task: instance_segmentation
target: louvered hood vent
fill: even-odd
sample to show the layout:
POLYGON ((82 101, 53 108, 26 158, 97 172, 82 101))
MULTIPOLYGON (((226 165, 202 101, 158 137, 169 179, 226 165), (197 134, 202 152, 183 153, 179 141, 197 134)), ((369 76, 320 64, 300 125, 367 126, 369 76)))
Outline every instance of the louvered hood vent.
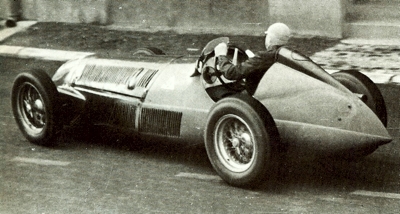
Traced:
POLYGON ((136 110, 136 106, 129 103, 122 102, 118 100, 109 99, 105 99, 101 97, 94 96, 89 99, 86 105, 88 109, 85 113, 88 118, 95 124, 105 124, 114 125, 120 127, 135 129, 136 110))
POLYGON ((176 112, 157 109, 148 109, 144 108, 141 112, 139 127, 139 132, 144 133, 149 133, 157 135, 172 137, 180 137, 180 133, 182 113, 180 112, 176 112))
POLYGON ((97 89, 110 91, 125 94, 131 94, 136 88, 140 91, 144 91, 144 89, 148 87, 150 82, 157 72, 157 70, 139 67, 126 67, 113 65, 109 65, 87 64, 84 69, 81 76, 75 83, 75 84, 80 86, 84 86, 97 89))

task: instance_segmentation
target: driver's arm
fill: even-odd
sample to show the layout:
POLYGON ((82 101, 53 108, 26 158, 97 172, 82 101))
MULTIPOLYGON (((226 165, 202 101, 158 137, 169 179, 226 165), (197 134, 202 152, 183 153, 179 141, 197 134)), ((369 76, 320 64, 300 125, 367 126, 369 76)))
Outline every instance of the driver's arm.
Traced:
POLYGON ((230 62, 229 58, 223 55, 218 56, 218 64, 219 70, 224 76, 226 78, 230 80, 237 80, 245 78, 250 74, 254 72, 261 71, 265 71, 269 69, 275 61, 275 51, 265 51, 256 53, 254 57, 250 58, 243 62, 235 66, 230 62))

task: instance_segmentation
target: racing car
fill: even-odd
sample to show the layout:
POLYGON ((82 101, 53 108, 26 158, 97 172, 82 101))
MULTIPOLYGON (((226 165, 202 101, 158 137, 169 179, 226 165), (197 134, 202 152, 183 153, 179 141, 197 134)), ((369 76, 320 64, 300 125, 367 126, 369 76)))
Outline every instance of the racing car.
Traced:
POLYGON ((261 75, 258 84, 249 85, 246 80, 230 81, 224 78, 218 70, 214 49, 217 44, 224 42, 229 44, 228 56, 235 65, 249 58, 244 49, 230 42, 228 36, 211 40, 203 49, 200 56, 168 56, 156 48, 144 48, 135 52, 132 60, 103 59, 88 57, 68 61, 52 74, 47 71, 34 69, 17 75, 12 88, 12 109, 17 124, 22 133, 31 143, 44 146, 56 143, 58 135, 65 125, 70 125, 78 118, 84 118, 92 124, 97 124, 120 128, 144 137, 152 137, 187 143, 204 143, 208 157, 213 167, 222 179, 233 186, 246 187, 256 186, 264 182, 278 169, 283 158, 288 151, 311 151, 315 154, 352 158, 359 158, 369 154, 392 140, 386 129, 387 121, 386 107, 382 95, 376 85, 362 73, 350 70, 329 74, 309 58, 286 47, 280 48, 276 55, 276 63, 261 75))

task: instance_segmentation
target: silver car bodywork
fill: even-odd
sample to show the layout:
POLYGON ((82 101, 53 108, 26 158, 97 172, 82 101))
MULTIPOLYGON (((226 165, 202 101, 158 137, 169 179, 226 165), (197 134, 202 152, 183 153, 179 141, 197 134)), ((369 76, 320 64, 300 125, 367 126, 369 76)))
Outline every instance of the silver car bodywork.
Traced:
MULTIPOLYGON (((82 112, 95 111, 94 121, 100 123, 128 128, 142 135, 155 136, 192 143, 202 143, 209 111, 215 103, 215 99, 211 98, 204 88, 212 87, 203 81, 203 75, 191 75, 199 65, 197 58, 183 57, 151 56, 138 58, 129 61, 91 58, 80 59, 68 62, 61 67, 55 74, 52 79, 56 84, 59 93, 83 101, 82 112)), ((281 142, 288 144, 290 148, 301 148, 317 152, 339 153, 347 151, 354 151, 367 149, 374 150, 379 146, 391 141, 391 137, 382 123, 372 110, 366 105, 353 93, 312 62, 302 58, 298 60, 292 51, 283 48, 278 55, 278 62, 271 67, 261 80, 255 92, 252 96, 264 105, 274 119, 280 134, 281 142)))

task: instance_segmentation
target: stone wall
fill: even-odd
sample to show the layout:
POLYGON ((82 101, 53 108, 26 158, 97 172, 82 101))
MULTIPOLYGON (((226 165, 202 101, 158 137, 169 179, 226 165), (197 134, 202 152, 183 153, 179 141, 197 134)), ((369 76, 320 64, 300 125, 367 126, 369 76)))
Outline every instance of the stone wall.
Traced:
POLYGON ((345 9, 348 0, 284 0, 286 1, 278 0, 269 0, 270 8, 270 12, 271 22, 281 22, 288 23, 293 31, 301 35, 317 35, 336 38, 341 38, 343 34, 343 29, 345 9))
POLYGON ((269 24, 276 22, 283 22, 289 25, 296 34, 303 35, 315 35, 333 37, 342 37, 345 1, 349 0, 260 0, 184 0, 81 0, 20 0, 22 5, 22 14, 25 19, 42 21, 61 22, 110 24, 115 26, 146 30, 175 30, 183 32, 202 33, 219 33, 253 35, 262 35, 269 24))
POLYGON ((0 19, 6 19, 11 15, 10 8, 11 8, 9 2, 10 4, 10 0, 0 0, 0 19))
POLYGON ((246 0, 221 0, 217 1, 213 0, 188 0, 184 1, 178 0, 154 0, 140 1, 120 0, 111 2, 111 18, 112 22, 122 24, 143 28, 169 28, 177 30, 184 30, 192 32, 212 32, 216 33, 225 32, 241 34, 255 34, 259 35, 267 27, 269 18, 268 11, 268 0, 254 0, 250 1, 246 0))
POLYGON ((83 23, 96 23, 105 24, 109 22, 108 15, 109 11, 108 10, 109 0, 20 0, 22 5, 22 14, 23 18, 35 20, 43 22, 60 22, 83 23))
POLYGON ((268 22, 268 0, 252 0, 250 5, 249 0, 221 0, 217 1, 211 0, 142 0, 138 1, 126 0, 119 0, 117 1, 107 0, 22 0, 24 18, 42 21, 68 22, 77 23, 79 22, 88 23, 112 24, 120 26, 148 30, 173 30, 197 33, 225 33, 260 35, 267 26, 268 22))

